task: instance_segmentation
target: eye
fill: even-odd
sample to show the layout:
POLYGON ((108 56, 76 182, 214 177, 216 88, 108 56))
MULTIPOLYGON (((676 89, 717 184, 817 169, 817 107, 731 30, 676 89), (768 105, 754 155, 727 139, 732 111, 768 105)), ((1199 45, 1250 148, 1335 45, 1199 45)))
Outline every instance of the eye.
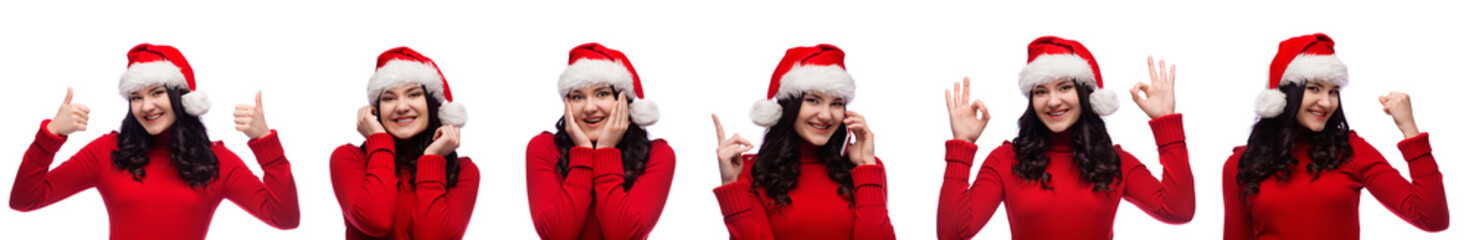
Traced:
POLYGON ((129 97, 129 101, 139 101, 143 99, 141 96, 134 95, 129 97))
POLYGON ((585 96, 579 94, 577 95, 572 95, 568 96, 568 99, 573 100, 581 100, 585 99, 585 96))
POLYGON ((815 98, 804 98, 804 102, 808 103, 817 104, 821 101, 815 98))
POLYGON ((1071 85, 1067 85, 1059 88, 1061 90, 1070 90, 1074 89, 1075 86, 1071 85))
POLYGON ((407 95, 410 97, 420 97, 424 95, 424 93, 422 92, 414 92, 407 95))
POLYGON ((1340 90, 1332 90, 1328 92, 1330 93, 1328 94, 1334 95, 1338 95, 1340 92, 1340 90))
POLYGON ((1030 93, 1032 93, 1032 95, 1042 95, 1047 94, 1047 91, 1045 90, 1034 90, 1030 93))
POLYGON ((166 94, 166 91, 160 90, 156 90, 151 93, 153 96, 157 96, 161 95, 166 94))
POLYGON ((396 99, 394 98, 396 97, 388 96, 383 96, 378 100, 381 102, 390 102, 396 99))
POLYGON ((835 101, 831 103, 830 106, 837 107, 841 107, 845 106, 845 102, 841 101, 835 101))

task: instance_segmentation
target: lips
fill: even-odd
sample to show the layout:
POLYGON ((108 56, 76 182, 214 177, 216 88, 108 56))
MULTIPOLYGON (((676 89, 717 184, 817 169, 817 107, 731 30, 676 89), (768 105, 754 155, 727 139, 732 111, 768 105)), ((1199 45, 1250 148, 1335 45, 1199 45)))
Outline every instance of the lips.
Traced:
POLYGON ((1071 110, 1069 109, 1060 109, 1062 110, 1057 110, 1053 111, 1045 112, 1048 117, 1055 120, 1059 120, 1063 118, 1063 116, 1071 110))
POLYGON ((1326 119, 1328 116, 1326 112, 1310 110, 1308 110, 1308 112, 1311 116, 1316 118, 1319 119, 1326 119))
POLYGON ((824 134, 830 131, 831 131, 832 124, 812 123, 808 123, 808 124, 815 132, 820 134, 824 134))
POLYGON ((162 113, 155 113, 157 114, 148 115, 143 118, 145 118, 145 122, 150 123, 154 123, 164 114, 162 113))
POLYGON ((407 116, 403 117, 395 118, 393 120, 394 124, 395 124, 399 126, 406 126, 412 124, 417 118, 417 116, 407 116))
POLYGON ((589 128, 594 128, 598 126, 605 118, 606 117, 596 117, 594 118, 586 118, 582 119, 583 123, 589 128))

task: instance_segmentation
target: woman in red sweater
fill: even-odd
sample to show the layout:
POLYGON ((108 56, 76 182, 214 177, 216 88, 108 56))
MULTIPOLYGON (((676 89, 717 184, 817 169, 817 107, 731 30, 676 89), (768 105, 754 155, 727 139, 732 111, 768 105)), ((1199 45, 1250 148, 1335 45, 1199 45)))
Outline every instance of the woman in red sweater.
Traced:
POLYGON ((1047 36, 1036 39, 1029 46, 1029 61, 1020 74, 1020 90, 1031 102, 1019 120, 1019 133, 1015 140, 1004 142, 986 157, 972 186, 968 177, 977 148, 973 142, 982 132, 989 117, 980 101, 969 102, 969 85, 967 79, 962 94, 950 95, 949 106, 951 123, 955 138, 946 142, 946 171, 941 190, 938 211, 938 235, 940 239, 969 239, 980 231, 1001 203, 1005 202, 1013 239, 1111 239, 1114 219, 1120 200, 1126 199, 1160 221, 1177 224, 1191 221, 1195 208, 1193 182, 1188 160, 1181 115, 1174 112, 1173 68, 1160 61, 1157 71, 1151 57, 1149 61, 1152 84, 1139 83, 1131 89, 1134 101, 1149 117, 1163 167, 1162 183, 1136 158, 1112 142, 1101 117, 1117 110, 1116 96, 1109 90, 1104 89, 1098 65, 1088 50, 1076 41, 1047 36))
POLYGON ((669 193, 675 168, 675 154, 663 139, 650 140, 644 127, 655 123, 658 118, 657 109, 651 100, 645 99, 641 82, 630 61, 622 52, 604 47, 596 43, 588 43, 572 48, 567 67, 559 79, 558 88, 565 104, 565 115, 556 123, 557 133, 544 132, 532 138, 526 149, 527 190, 531 214, 538 235, 544 239, 646 239, 658 221, 669 193))
POLYGON ((406 47, 397 47, 382 53, 377 59, 377 69, 368 84, 368 99, 371 105, 360 108, 358 116, 358 132, 368 139, 360 146, 344 145, 336 149, 330 160, 332 184, 344 218, 347 239, 461 239, 474 209, 480 176, 476 166, 468 157, 459 157, 455 151, 460 145, 460 129, 466 122, 465 108, 454 101, 448 83, 432 60, 406 47))
POLYGON ((1359 239, 1358 207, 1362 188, 1369 190, 1377 200, 1402 219, 1425 231, 1440 231, 1448 228, 1449 216, 1442 177, 1431 151, 1428 134, 1417 129, 1408 95, 1397 91, 1379 98, 1383 111, 1392 117, 1405 138, 1397 145, 1408 164, 1412 181, 1407 180, 1375 149, 1350 129, 1339 101, 1339 90, 1349 82, 1346 67, 1336 56, 1332 39, 1322 33, 1293 37, 1282 42, 1270 68, 1269 87, 1257 99, 1256 111, 1260 118, 1253 127, 1246 145, 1234 149, 1223 170, 1223 193, 1225 208, 1224 239, 1359 239))
POLYGON ((281 229, 292 229, 298 226, 300 214, 293 177, 276 133, 266 125, 259 93, 254 106, 240 105, 235 110, 236 128, 252 139, 248 143, 265 175, 264 182, 252 173, 241 159, 219 142, 210 142, 199 116, 209 110, 208 100, 196 88, 192 69, 180 52, 173 47, 143 43, 128 52, 129 66, 120 81, 120 94, 129 101, 129 112, 120 129, 97 138, 55 169, 49 169, 57 151, 71 133, 87 130, 89 107, 71 102, 72 94, 70 89, 55 118, 43 121, 20 166, 10 197, 10 207, 19 211, 35 210, 62 200, 78 192, 95 187, 107 206, 111 239, 205 239, 214 212, 222 200, 228 199, 271 226, 281 229))
POLYGON ((766 100, 758 101, 750 114, 756 124, 768 128, 758 154, 739 155, 753 148, 753 144, 736 134, 727 139, 718 118, 712 115, 719 140, 717 152, 723 185, 714 189, 731 239, 895 239, 894 231, 888 216, 885 172, 883 164, 874 155, 874 138, 863 116, 845 107, 855 96, 855 85, 843 62, 845 53, 833 45, 822 44, 815 46, 790 48, 772 76, 766 100), (856 143, 849 144, 846 137, 850 134, 856 137, 856 143))

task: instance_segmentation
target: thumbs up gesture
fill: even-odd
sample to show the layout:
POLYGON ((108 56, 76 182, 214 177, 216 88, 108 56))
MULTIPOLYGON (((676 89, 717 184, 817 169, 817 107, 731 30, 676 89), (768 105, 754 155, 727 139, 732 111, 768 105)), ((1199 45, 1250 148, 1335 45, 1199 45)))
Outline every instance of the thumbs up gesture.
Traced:
POLYGON ((247 105, 243 104, 237 105, 234 112, 235 120, 235 129, 243 133, 251 139, 258 139, 267 135, 270 133, 270 129, 266 124, 261 97, 261 91, 257 91, 254 105, 247 105))
POLYGON ((90 109, 86 105, 72 103, 73 93, 72 89, 68 87, 66 96, 57 113, 47 125, 47 129, 54 135, 61 136, 65 136, 78 131, 85 131, 87 127, 90 109))

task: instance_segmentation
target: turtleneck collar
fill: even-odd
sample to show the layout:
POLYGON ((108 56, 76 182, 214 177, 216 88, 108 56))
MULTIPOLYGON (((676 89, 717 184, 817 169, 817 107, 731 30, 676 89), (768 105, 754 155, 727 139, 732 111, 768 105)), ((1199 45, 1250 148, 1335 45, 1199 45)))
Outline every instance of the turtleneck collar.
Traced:
POLYGON ((1069 129, 1059 133, 1053 133, 1049 134, 1050 140, 1049 151, 1058 152, 1072 152, 1072 145, 1071 141, 1074 134, 1074 130, 1069 129))
POLYGON ((804 139, 797 141, 799 142, 797 147, 799 151, 800 155, 800 161, 803 163, 808 163, 819 162, 819 146, 815 146, 804 139))

